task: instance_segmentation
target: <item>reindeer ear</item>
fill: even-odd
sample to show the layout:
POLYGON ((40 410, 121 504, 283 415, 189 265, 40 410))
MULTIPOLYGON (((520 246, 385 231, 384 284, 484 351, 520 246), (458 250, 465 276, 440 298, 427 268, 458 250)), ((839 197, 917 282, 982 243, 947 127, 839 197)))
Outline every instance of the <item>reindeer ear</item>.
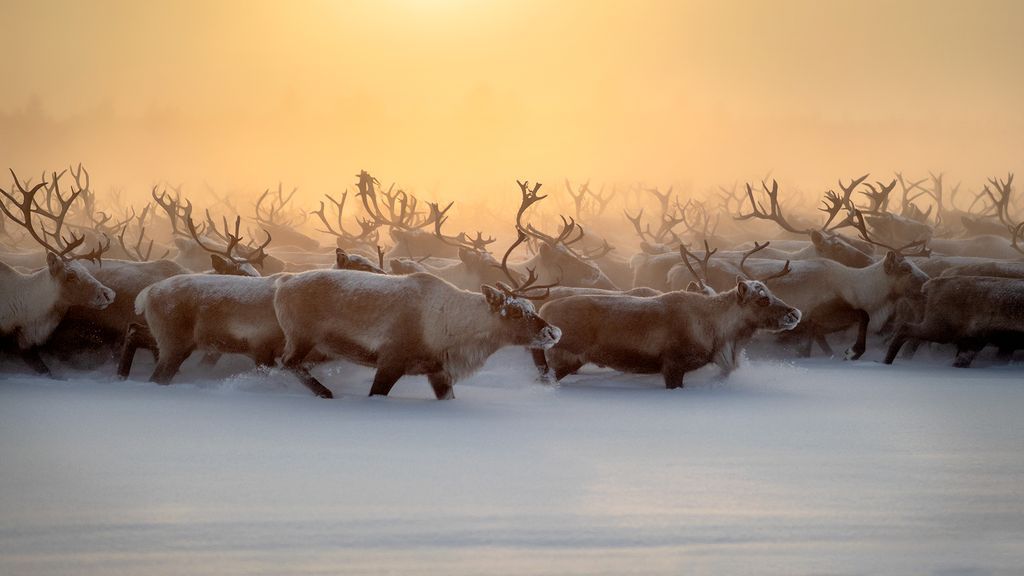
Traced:
POLYGON ((742 303, 747 297, 751 291, 749 286, 745 280, 741 276, 737 276, 737 284, 736 289, 737 291, 738 301, 742 303))
POLYGON ((813 245, 817 246, 821 244, 825 239, 823 234, 818 230, 812 230, 810 234, 811 240, 813 245))
POLYGON ((481 285, 481 292, 484 296, 492 310, 496 310, 506 303, 506 297, 504 293, 494 287, 487 285, 481 285))
POLYGON ((214 271, 219 274, 232 274, 234 270, 228 261, 222 256, 215 254, 211 254, 211 262, 214 271))
POLYGON ((539 254, 545 254, 550 253, 552 249, 550 245, 546 242, 541 241, 543 242, 539 242, 539 254))
POLYGON ((698 283, 694 281, 690 281, 685 290, 686 292, 699 293, 703 293, 703 290, 698 283))
POLYGON ((49 272, 52 276, 58 276, 65 268, 64 261, 54 253, 47 251, 47 264, 49 272))
POLYGON ((896 267, 897 261, 897 257, 896 253, 892 251, 887 251, 884 261, 884 269, 886 273, 893 273, 896 267))
POLYGON ((344 268, 349 261, 349 257, 345 251, 340 248, 336 248, 336 267, 340 269, 344 268))

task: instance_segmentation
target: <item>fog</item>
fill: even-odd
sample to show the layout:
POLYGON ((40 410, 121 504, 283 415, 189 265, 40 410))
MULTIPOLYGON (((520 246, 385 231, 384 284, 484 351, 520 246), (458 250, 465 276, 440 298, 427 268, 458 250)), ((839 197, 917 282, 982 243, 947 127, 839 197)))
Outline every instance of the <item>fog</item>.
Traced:
POLYGON ((141 199, 156 182, 182 183, 194 196, 212 188, 254 194, 281 181, 300 188, 300 202, 312 208, 315 197, 351 188, 361 168, 432 199, 517 202, 516 177, 561 185, 563 177, 609 184, 645 183, 700 194, 719 185, 771 175, 813 195, 861 173, 945 171, 968 188, 979 188, 985 178, 1019 168, 1024 134, 1024 37, 1019 32, 1024 6, 1015 2, 618 2, 471 2, 459 0, 364 2, 104 2, 1 2, 7 47, 0 54, 5 87, 0 93, 0 151, 7 165, 27 175, 81 161, 91 169, 97 192, 118 188, 141 199))

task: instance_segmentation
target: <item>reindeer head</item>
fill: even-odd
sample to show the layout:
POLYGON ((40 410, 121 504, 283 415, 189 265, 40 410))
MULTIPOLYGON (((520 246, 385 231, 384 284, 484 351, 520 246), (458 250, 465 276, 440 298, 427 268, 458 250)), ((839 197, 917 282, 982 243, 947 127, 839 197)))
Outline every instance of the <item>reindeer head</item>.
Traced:
POLYGON ((794 329, 801 319, 801 312, 797 309, 790 306, 774 295, 763 282, 755 280, 748 280, 738 277, 735 291, 738 304, 756 328, 774 331, 784 331, 794 329))
POLYGON ((538 254, 539 255, 538 266, 542 277, 548 277, 559 278, 562 285, 577 285, 586 286, 596 284, 601 278, 601 271, 598 267, 583 259, 564 244, 540 242, 538 254))
POLYGON ((810 237, 816 251, 821 257, 835 261, 849 267, 862 268, 869 266, 874 262, 870 255, 859 248, 839 234, 827 231, 811 230, 810 237))
POLYGON ((103 310, 114 301, 115 292, 102 284, 77 260, 87 259, 102 264, 102 256, 110 247, 109 237, 106 243, 85 254, 74 252, 85 242, 85 237, 74 233, 64 234, 64 221, 69 211, 87 188, 89 184, 81 185, 80 178, 82 173, 89 177, 80 164, 77 171, 72 171, 78 186, 66 196, 60 192, 59 179, 66 171, 59 173, 54 172, 49 183, 44 181, 28 189, 11 170, 17 192, 0 188, 0 211, 11 222, 23 228, 47 252, 47 264, 49 273, 59 289, 61 303, 69 306, 76 305, 103 310), (41 222, 37 225, 34 218, 39 216, 48 221, 49 226, 41 222), (45 201, 38 199, 37 194, 42 189, 46 194, 45 201))
POLYGON ((506 340, 513 345, 526 346, 533 348, 548 349, 555 345, 561 337, 561 330, 549 324, 537 315, 535 308, 528 299, 515 296, 511 289, 499 283, 497 288, 486 284, 481 286, 481 291, 492 312, 498 320, 506 340))
MULTIPOLYGON (((507 280, 506 275, 499 262, 490 253, 477 251, 465 248, 459 248, 459 258, 466 270, 474 274, 484 284, 493 284, 507 280)), ((523 280, 521 275, 512 270, 508 271, 515 276, 517 281, 523 280)))
POLYGON ((928 281, 929 277, 909 259, 898 252, 888 251, 884 259, 883 267, 886 274, 892 278, 890 286, 890 296, 894 299, 905 297, 915 298, 921 296, 924 283, 928 281))
POLYGON ((343 270, 354 270, 380 274, 385 274, 384 270, 368 258, 358 254, 349 254, 340 248, 336 248, 336 268, 343 270))
POLYGON ((59 287, 61 302, 69 306, 75 305, 101 310, 106 308, 114 302, 115 292, 102 284, 79 262, 74 260, 65 260, 51 252, 47 252, 47 263, 49 272, 59 287))

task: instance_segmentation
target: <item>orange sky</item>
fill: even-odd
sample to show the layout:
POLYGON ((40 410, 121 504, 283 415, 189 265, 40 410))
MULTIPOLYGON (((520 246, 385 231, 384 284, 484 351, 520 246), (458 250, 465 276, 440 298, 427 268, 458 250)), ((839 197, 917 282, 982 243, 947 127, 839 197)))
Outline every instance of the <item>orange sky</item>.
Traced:
POLYGON ((470 191, 516 193, 511 178, 606 180, 691 183, 695 188, 772 174, 816 189, 861 172, 944 170, 968 182, 1019 168, 1024 154, 1024 2, 921 1, 653 2, 406 0, 364 2, 56 1, 0 2, 5 42, 0 58, 5 84, 0 96, 0 150, 7 164, 26 173, 84 160, 100 181, 142 190, 154 180, 184 181, 198 190, 205 180, 220 188, 261 188, 281 178, 314 194, 351 183, 360 167, 408 185, 454 197, 470 191))

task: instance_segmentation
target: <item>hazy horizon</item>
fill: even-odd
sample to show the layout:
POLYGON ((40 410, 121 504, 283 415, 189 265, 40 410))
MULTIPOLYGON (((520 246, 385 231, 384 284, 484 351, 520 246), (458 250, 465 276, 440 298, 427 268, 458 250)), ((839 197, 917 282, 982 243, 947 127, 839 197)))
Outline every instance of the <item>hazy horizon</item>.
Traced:
POLYGON ((206 181, 219 190, 261 190, 278 182, 300 187, 307 200, 351 186, 360 168, 415 189, 457 199, 473 194, 515 194, 514 177, 560 185, 564 177, 604 182, 682 183, 696 190, 772 174, 791 183, 816 190, 868 171, 887 179, 895 169, 922 176, 929 170, 945 171, 969 188, 1019 167, 1024 147, 1024 37, 1018 31, 1024 5, 1016 2, 642 2, 472 2, 456 0, 363 2, 103 2, 0 2, 10 47, 0 55, 8 85, 0 94, 1 150, 8 166, 28 175, 82 161, 100 186, 121 186, 140 196, 156 181, 184 182, 198 194, 206 181))

